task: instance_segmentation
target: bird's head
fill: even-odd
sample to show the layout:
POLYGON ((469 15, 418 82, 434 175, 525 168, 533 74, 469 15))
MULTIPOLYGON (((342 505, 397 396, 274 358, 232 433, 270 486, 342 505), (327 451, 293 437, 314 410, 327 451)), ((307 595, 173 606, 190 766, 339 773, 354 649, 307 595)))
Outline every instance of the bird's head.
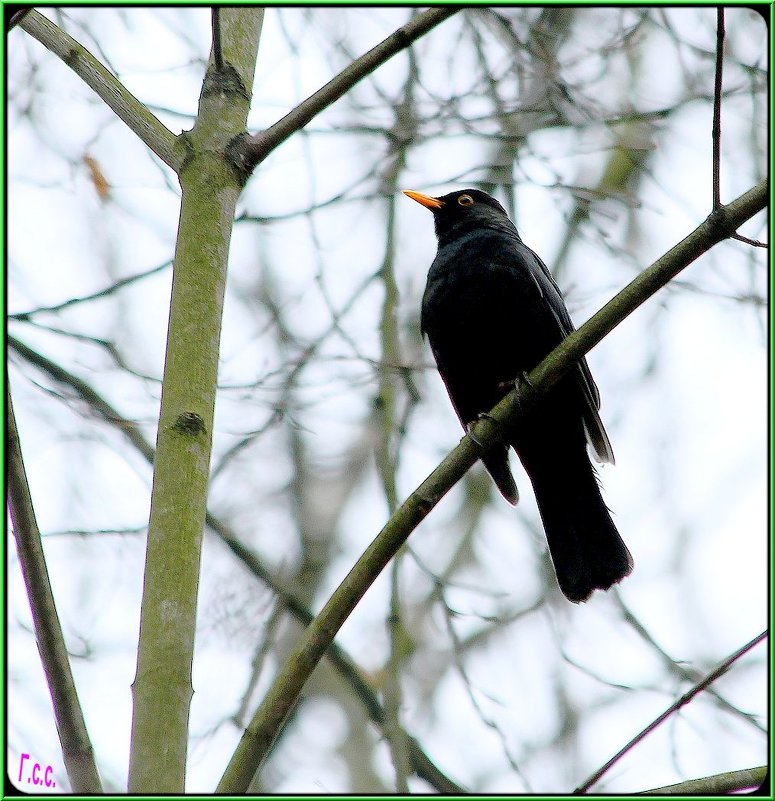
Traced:
POLYGON ((516 232, 504 208, 497 200, 486 193, 475 189, 463 189, 438 197, 434 197, 411 190, 404 190, 404 194, 433 212, 435 229, 440 242, 471 230, 486 228, 516 232))

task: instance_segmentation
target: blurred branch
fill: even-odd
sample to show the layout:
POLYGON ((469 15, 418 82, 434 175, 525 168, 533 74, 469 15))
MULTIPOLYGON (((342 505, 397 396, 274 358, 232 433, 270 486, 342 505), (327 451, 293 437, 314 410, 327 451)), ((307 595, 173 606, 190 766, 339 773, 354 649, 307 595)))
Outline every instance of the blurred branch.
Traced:
POLYGON ((19 23, 21 28, 36 39, 45 47, 65 62, 164 163, 177 172, 183 163, 187 150, 182 140, 176 136, 136 98, 87 50, 74 39, 38 12, 32 9, 19 23))
POLYGON ((18 555, 30 605, 37 645, 50 694, 64 761, 72 791, 76 793, 102 793, 103 789, 94 758, 94 751, 88 735, 71 668, 47 568, 23 459, 10 390, 7 384, 7 433, 8 503, 18 555))
POLYGON ((319 113, 339 99, 357 83, 403 49, 407 48, 417 39, 458 11, 457 7, 431 8, 418 15, 365 54, 351 63, 334 78, 269 128, 255 135, 244 135, 235 140, 229 154, 234 167, 246 182, 256 166, 289 137, 302 128, 319 113))
POLYGON ((106 400, 87 383, 47 358, 13 336, 8 334, 7 342, 11 351, 15 352, 26 361, 44 372, 56 381, 73 389, 80 398, 104 420, 121 431, 150 464, 154 461, 154 449, 145 439, 137 425, 123 416, 106 400))
POLYGON ((237 727, 244 727, 253 694, 258 684, 264 669, 282 619, 283 605, 281 598, 277 597, 265 626, 265 633, 257 647, 251 663, 251 673, 238 707, 231 719, 237 727))
MULTIPOLYGON (((701 675, 697 669, 690 669, 672 658, 656 641, 651 634, 624 602, 617 587, 611 594, 615 604, 619 607, 624 619, 652 649, 656 652, 668 671, 682 681, 687 682, 697 681, 701 675)), ((767 730, 765 726, 757 720, 755 715, 743 711, 728 701, 714 688, 708 688, 708 694, 712 696, 720 706, 728 712, 739 717, 747 723, 752 725, 766 735, 767 730)))
MULTIPOLYGON (((61 384, 70 387, 94 411, 106 422, 118 429, 152 466, 156 451, 147 441, 136 424, 125 417, 87 383, 10 335, 7 341, 11 350, 61 384)), ((247 547, 225 523, 208 511, 206 517, 207 526, 219 537, 236 558, 242 562, 249 572, 272 590, 283 606, 303 628, 312 623, 314 615, 290 590, 282 586, 251 549, 247 547)), ((356 664, 338 644, 334 643, 327 653, 328 659, 362 704, 373 723, 383 730, 385 718, 382 706, 374 691, 356 664)), ((416 739, 409 736, 409 752, 413 768, 418 776, 426 781, 440 793, 461 793, 466 791, 440 771, 426 754, 416 739)))
POLYGON ((762 788, 769 774, 769 766, 760 766, 754 768, 732 771, 687 781, 642 792, 643 795, 680 795, 707 796, 727 795, 762 788))
POLYGON ((728 657, 670 706, 644 729, 633 738, 613 757, 574 790, 574 794, 584 794, 619 760, 669 717, 691 701, 696 696, 704 690, 712 683, 726 673, 735 662, 767 637, 768 633, 764 631, 755 637, 728 657))
POLYGON ((478 421, 472 430, 400 507, 365 551, 310 625, 278 674, 242 738, 218 786, 219 793, 243 793, 266 756, 286 716, 293 707, 307 680, 349 615, 374 581, 409 536, 447 492, 484 453, 501 439, 541 395, 553 387, 573 365, 631 313, 701 255, 736 231, 739 226, 765 207, 768 193, 766 180, 730 204, 715 211, 693 232, 643 272, 589 320, 556 348, 510 393, 487 415, 478 421))
POLYGON ((170 267, 172 263, 170 259, 161 264, 143 272, 119 280, 102 289, 88 295, 79 297, 72 297, 61 303, 50 306, 39 307, 23 312, 8 314, 8 319, 19 321, 27 321, 39 314, 58 312, 77 304, 108 297, 123 288, 170 267))
POLYGON ((436 596, 443 606, 445 626, 451 642, 454 663, 471 705, 483 725, 492 730, 500 743, 502 752, 507 763, 523 783, 527 793, 533 793, 527 778, 509 749, 508 737, 496 720, 488 715, 478 700, 471 680, 464 663, 464 650, 453 622, 456 612, 448 605, 444 592, 444 585, 440 582, 435 585, 436 596))
MULTIPOLYGON (((535 386, 540 382, 545 392, 559 380, 566 369, 595 346, 617 325, 694 261, 724 239, 730 238, 743 223, 765 208, 769 192, 767 181, 763 181, 731 203, 712 212, 704 222, 663 256, 642 272, 581 327, 570 335, 537 367, 530 374, 530 384, 535 386), (562 365, 564 370, 556 369, 562 365)), ((505 409, 520 406, 512 392, 502 403, 505 409)), ((531 394, 522 389, 521 403, 529 402, 525 396, 531 394)))

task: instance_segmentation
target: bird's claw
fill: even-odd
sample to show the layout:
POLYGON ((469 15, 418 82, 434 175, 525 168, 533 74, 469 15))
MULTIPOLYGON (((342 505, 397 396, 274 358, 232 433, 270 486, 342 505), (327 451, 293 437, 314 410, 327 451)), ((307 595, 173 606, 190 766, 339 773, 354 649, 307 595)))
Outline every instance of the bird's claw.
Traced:
POLYGON ((535 389, 527 371, 521 371, 515 379, 501 382, 497 385, 499 389, 509 390, 513 388, 519 393, 520 387, 520 383, 523 382, 528 385, 531 389, 535 389))
POLYGON ((485 419, 497 426, 501 425, 500 421, 488 412, 481 412, 477 414, 476 421, 472 421, 466 424, 465 427, 467 434, 473 442, 483 449, 484 447, 482 443, 473 435, 472 431, 477 421, 485 419))
MULTIPOLYGON (((465 427, 467 435, 480 449, 483 448, 482 443, 476 438, 472 432, 475 425, 475 420, 466 424, 465 427)), ((483 415, 478 415, 479 418, 483 415)))

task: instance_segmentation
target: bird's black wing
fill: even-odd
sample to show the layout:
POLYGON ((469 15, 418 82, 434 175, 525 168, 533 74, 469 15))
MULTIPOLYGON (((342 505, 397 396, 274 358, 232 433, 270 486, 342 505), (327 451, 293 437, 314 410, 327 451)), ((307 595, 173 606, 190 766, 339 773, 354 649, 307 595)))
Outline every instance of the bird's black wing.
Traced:
MULTIPOLYGON (((582 358, 576 365, 576 379, 584 399, 583 419, 586 436, 598 462, 614 463, 614 456, 611 444, 599 414, 600 402, 599 392, 593 378, 586 359, 582 358)), ((575 330, 558 286, 544 262, 529 248, 520 241, 525 262, 531 266, 530 273, 542 298, 553 316, 564 338, 575 330)))
MULTIPOLYGON (((508 444, 501 442, 492 447, 487 453, 482 456, 482 461, 492 477, 499 490, 509 503, 516 505, 519 499, 519 492, 510 470, 508 458, 508 444)), ((461 392, 461 386, 454 383, 451 372, 442 355, 434 345, 433 341, 429 338, 429 343, 440 375, 444 383, 453 407, 464 429, 468 431, 470 426, 476 419, 475 415, 466 413, 460 406, 460 402, 463 397, 469 398, 468 393, 461 392)))

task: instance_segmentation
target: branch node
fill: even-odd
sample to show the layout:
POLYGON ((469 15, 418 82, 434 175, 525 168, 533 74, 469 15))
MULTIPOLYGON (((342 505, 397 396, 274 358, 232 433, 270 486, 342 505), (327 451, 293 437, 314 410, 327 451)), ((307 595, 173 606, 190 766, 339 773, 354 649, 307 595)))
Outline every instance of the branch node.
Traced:
POLYGON ((707 218, 707 222, 713 231, 728 236, 735 232, 731 225, 730 218, 727 207, 723 205, 720 205, 711 211, 707 218))
POLYGON ((417 493, 414 493, 413 495, 420 520, 425 518, 435 505, 435 501, 417 493))
POLYGON ((246 132, 242 132, 236 136, 228 143, 225 153, 226 160, 233 170, 241 187, 244 187, 255 168, 263 159, 266 154, 266 149, 259 143, 259 139, 246 132))
POLYGON ((220 94, 224 96, 238 96, 249 101, 250 95, 236 69, 229 62, 224 62, 219 70, 214 64, 208 68, 203 84, 202 96, 220 94))

